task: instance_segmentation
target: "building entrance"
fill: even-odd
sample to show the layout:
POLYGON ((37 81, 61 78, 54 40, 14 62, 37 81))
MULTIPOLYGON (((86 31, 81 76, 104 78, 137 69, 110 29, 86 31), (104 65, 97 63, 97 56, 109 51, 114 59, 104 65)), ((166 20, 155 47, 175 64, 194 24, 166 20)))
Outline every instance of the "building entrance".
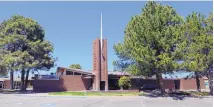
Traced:
POLYGON ((100 90, 105 90, 105 83, 106 85, 105 81, 101 81, 100 84, 100 90))

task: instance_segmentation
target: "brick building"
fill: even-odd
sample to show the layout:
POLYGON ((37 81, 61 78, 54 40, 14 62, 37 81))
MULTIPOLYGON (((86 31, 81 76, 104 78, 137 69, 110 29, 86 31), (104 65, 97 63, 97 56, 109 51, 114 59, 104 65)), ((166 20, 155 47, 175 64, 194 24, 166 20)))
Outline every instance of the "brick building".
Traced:
MULTIPOLYGON (((39 92, 58 91, 72 91, 93 90, 97 91, 104 90, 106 91, 111 90, 115 90, 119 89, 118 84, 117 86, 118 81, 121 76, 129 76, 131 79, 131 83, 132 85, 131 90, 137 90, 144 85, 150 84, 151 85, 157 85, 155 77, 151 78, 139 77, 133 76, 127 73, 119 72, 109 72, 107 66, 107 40, 105 39, 101 39, 97 38, 93 43, 93 64, 92 62, 93 70, 91 71, 87 71, 78 69, 74 69, 62 67, 58 67, 56 73, 58 77, 57 79, 46 79, 34 80, 33 83, 33 88, 35 92, 39 92)), ((166 89, 187 90, 196 90, 196 86, 195 79, 164 79, 163 81, 165 90, 166 89)), ((202 89, 206 89, 204 81, 204 79, 201 79, 201 87, 202 89)))
MULTIPOLYGON (((39 78, 35 80, 30 81, 33 85, 33 90, 36 92, 41 92, 62 91, 72 91, 93 90, 97 91, 104 90, 106 91, 111 90, 118 90, 119 88, 117 84, 120 77, 123 76, 129 76, 131 79, 131 90, 137 90, 141 87, 145 85, 157 85, 155 77, 150 78, 140 77, 134 76, 127 73, 121 72, 116 72, 108 71, 107 64, 107 40, 105 39, 102 40, 102 44, 100 39, 96 39, 93 43, 93 64, 92 62, 93 69, 92 71, 88 71, 77 69, 68 68, 62 67, 58 67, 56 71, 56 75, 44 75, 39 78)), ((196 84, 195 79, 164 79, 163 81, 165 90, 166 89, 187 90, 196 90, 196 84)), ((0 79, 1 88, 7 89, 10 88, 9 79, 0 79)), ((205 78, 201 78, 200 83, 201 81, 201 88, 204 89, 208 89, 207 85, 204 83, 208 80, 205 78)), ((20 85, 20 80, 14 80, 17 82, 14 82, 17 89, 20 85)))
MULTIPOLYGON (((94 88, 93 84, 95 83, 94 79, 96 74, 94 72, 81 70, 77 69, 66 68, 62 67, 58 67, 57 69, 57 73, 56 73, 59 78, 57 79, 48 79, 34 80, 33 83, 33 87, 35 92, 41 92, 60 91, 78 91, 89 90, 93 90, 98 91, 94 88)), ((131 83, 132 85, 130 90, 137 90, 144 85, 157 85, 156 78, 154 77, 150 78, 140 77, 133 76, 127 73, 119 72, 115 72, 109 71, 108 74, 108 90, 118 90, 120 89, 117 84, 120 77, 123 76, 129 76, 131 79, 131 83)), ((196 84, 195 79, 164 79, 163 81, 165 90, 166 89, 185 90, 196 90, 196 84)), ((205 86, 205 84, 206 78, 202 78, 200 79, 201 85, 201 89, 204 90, 209 88, 205 86)), ((102 89, 100 85, 100 90, 105 90, 103 87, 102 89)))

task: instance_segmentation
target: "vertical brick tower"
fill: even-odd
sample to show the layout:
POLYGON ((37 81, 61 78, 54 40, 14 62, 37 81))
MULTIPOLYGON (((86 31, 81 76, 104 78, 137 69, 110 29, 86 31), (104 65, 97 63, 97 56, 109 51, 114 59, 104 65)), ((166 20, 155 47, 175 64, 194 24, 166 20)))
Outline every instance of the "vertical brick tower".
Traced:
POLYGON ((107 91, 108 89, 108 76, 107 59, 107 40, 105 39, 102 40, 102 52, 101 49, 101 41, 98 37, 95 41, 94 39, 93 46, 93 71, 95 75, 95 77, 93 79, 93 90, 94 90, 98 91, 103 90, 107 91))

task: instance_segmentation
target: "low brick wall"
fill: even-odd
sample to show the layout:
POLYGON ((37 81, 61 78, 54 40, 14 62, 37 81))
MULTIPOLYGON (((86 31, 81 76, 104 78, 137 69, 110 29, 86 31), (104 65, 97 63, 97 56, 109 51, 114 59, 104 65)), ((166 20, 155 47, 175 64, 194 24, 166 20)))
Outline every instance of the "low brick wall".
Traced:
MULTIPOLYGON (((147 84, 152 85, 158 85, 156 80, 154 79, 131 79, 131 83, 132 87, 131 88, 132 90, 136 90, 143 86, 144 85, 149 85, 147 84)), ((163 80, 164 88, 167 89, 175 89, 174 82, 173 80, 163 80)))
POLYGON ((4 89, 10 89, 10 80, 6 80, 5 82, 4 80, 4 89))
POLYGON ((167 89, 173 89, 174 91, 175 87, 174 80, 163 80, 164 88, 167 89))
MULTIPOLYGON (((33 83, 33 90, 36 92, 49 92, 68 91, 81 91, 85 90, 89 91, 89 90, 92 86, 92 82, 90 78, 83 78, 80 76, 74 75, 65 75, 60 77, 60 80, 34 80, 33 83)), ((176 86, 177 91, 178 90, 196 90, 196 84, 195 79, 180 79, 176 80, 163 80, 164 86, 165 90, 172 89, 174 90, 176 86)), ((131 91, 136 92, 142 86, 146 84, 152 84, 157 85, 157 81, 153 79, 133 79, 131 80, 132 86, 130 90, 122 90, 125 91, 131 91)), ((204 79, 200 79, 201 89, 205 89, 204 79)), ((111 92, 120 91, 120 90, 111 90, 107 92, 111 92)), ((9 81, 5 83, 9 85, 9 81)), ((113 81, 116 82, 118 81, 113 81)))
POLYGON ((65 88, 61 80, 34 80, 33 83, 33 88, 34 92, 52 92, 65 91, 65 88))
POLYGON ((64 76, 63 76, 59 79, 61 80, 63 85, 64 85, 65 89, 65 91, 73 91, 88 90, 91 86, 91 79, 81 78, 81 76, 74 76, 66 75, 64 76))
POLYGON ((59 80, 34 80, 33 83, 33 90, 36 92, 50 92, 67 91, 74 91, 89 90, 91 86, 91 79, 89 78, 82 78, 81 76, 65 75, 63 76, 61 76, 59 80))
MULTIPOLYGON (((195 79, 180 79, 180 90, 197 90, 196 81, 195 79)), ((206 89, 205 84, 203 79, 200 79, 200 83, 201 89, 206 89)))

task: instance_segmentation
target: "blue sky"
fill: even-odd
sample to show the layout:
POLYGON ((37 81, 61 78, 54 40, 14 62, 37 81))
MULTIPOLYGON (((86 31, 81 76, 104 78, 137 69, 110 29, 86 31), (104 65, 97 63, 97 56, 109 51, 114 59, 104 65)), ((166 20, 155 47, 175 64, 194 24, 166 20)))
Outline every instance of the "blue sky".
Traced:
MULTIPOLYGON (((58 57, 57 66, 67 67, 71 64, 80 64, 84 70, 92 70, 92 42, 100 36, 100 13, 103 12, 103 34, 104 38, 108 39, 108 69, 113 71, 112 61, 118 59, 114 52, 113 47, 115 43, 123 41, 124 34, 124 30, 131 17, 135 15, 140 14, 142 8, 146 2, 0 2, 0 22, 9 18, 13 15, 16 14, 22 15, 26 17, 30 17, 37 21, 45 30, 45 38, 53 43, 54 47, 54 56, 58 57)), ((212 5, 212 1, 208 2, 189 2, 185 1, 173 2, 166 2, 161 3, 165 5, 170 5, 175 8, 180 15, 184 17, 191 13, 193 11, 202 13, 208 15, 213 9, 212 5)), ((49 71, 56 72, 56 66, 49 71)))

